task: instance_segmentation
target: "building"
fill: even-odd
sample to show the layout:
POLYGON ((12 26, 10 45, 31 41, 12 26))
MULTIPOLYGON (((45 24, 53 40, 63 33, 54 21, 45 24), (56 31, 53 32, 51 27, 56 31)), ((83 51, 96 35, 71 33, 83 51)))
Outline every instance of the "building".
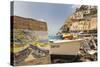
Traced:
POLYGON ((72 14, 74 15, 72 15, 67 19, 62 27, 61 26, 60 33, 62 30, 62 34, 63 33, 66 33, 64 32, 63 31, 70 32, 85 32, 83 31, 88 32, 92 30, 97 30, 97 8, 98 7, 94 6, 83 5, 78 8, 76 8, 76 11, 72 14), (67 30, 66 31, 66 29, 67 29, 67 30))

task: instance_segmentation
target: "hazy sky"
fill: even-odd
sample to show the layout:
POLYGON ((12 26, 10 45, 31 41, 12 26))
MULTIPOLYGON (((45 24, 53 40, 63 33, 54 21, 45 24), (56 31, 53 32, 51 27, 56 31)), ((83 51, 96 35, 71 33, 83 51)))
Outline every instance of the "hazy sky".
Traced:
POLYGON ((48 25, 48 27, 49 35, 56 34, 61 26, 62 26, 67 18, 71 15, 72 15, 76 8, 76 7, 80 7, 78 5, 64 4, 58 4, 44 3, 31 2, 19 1, 14 1, 14 15, 19 16, 26 17, 27 18, 31 18, 39 20, 46 21, 48 25))

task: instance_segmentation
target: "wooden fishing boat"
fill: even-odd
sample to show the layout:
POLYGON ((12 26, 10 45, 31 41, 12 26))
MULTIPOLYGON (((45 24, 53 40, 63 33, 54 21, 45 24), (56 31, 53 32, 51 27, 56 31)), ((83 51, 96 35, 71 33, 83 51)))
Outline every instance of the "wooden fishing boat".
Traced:
POLYGON ((51 42, 53 43, 50 43, 51 47, 50 52, 50 54, 61 55, 77 55, 80 47, 81 45, 81 43, 82 39, 78 39, 74 40, 56 40, 51 42))

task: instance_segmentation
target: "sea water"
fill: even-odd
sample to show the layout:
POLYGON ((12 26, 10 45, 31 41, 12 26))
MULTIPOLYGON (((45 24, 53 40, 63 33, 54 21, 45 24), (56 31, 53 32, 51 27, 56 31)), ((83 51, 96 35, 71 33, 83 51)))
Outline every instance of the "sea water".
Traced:
POLYGON ((48 36, 49 40, 62 40, 62 37, 59 35, 52 35, 48 36))

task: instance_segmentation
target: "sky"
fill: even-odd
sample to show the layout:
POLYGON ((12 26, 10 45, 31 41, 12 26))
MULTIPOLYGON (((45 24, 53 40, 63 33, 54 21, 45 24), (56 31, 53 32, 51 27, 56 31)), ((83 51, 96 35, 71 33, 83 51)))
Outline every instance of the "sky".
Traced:
POLYGON ((32 2, 18 1, 14 1, 14 7, 13 5, 14 9, 13 12, 14 10, 14 15, 23 17, 37 19, 37 20, 46 21, 48 26, 48 33, 49 37, 51 35, 56 35, 56 34, 59 30, 60 28, 64 23, 67 18, 71 15, 72 15, 76 8, 80 6, 79 5, 65 4, 61 4, 47 3, 32 2))

